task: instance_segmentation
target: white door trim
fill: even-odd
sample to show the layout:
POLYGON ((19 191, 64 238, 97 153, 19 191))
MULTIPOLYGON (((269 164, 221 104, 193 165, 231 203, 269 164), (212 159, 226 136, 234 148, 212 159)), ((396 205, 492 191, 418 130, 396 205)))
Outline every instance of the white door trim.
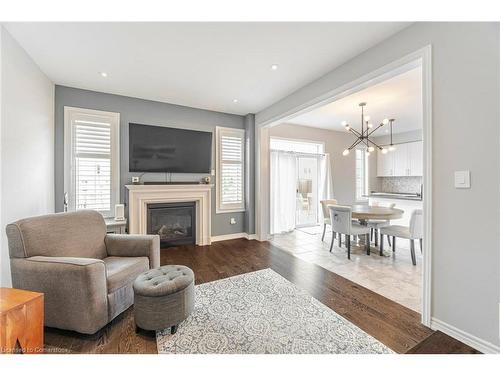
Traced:
POLYGON ((282 114, 256 125, 256 230, 257 238, 261 241, 267 240, 269 236, 270 207, 269 196, 269 128, 313 109, 335 101, 394 76, 419 65, 422 66, 423 123, 424 171, 423 177, 424 193, 424 238, 423 271, 422 324, 430 327, 431 323, 432 259, 432 63, 431 56, 432 48, 430 44, 420 49, 350 82, 291 109, 282 114))

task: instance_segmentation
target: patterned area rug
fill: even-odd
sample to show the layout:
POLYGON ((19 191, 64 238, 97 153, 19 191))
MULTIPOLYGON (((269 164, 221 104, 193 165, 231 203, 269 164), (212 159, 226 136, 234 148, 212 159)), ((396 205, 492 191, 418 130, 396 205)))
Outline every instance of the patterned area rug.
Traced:
POLYGON ((273 353, 307 354, 314 353, 394 353, 390 349, 278 274, 270 269, 258 271, 195 286, 195 310, 187 320, 180 324, 177 333, 171 336, 169 329, 156 332, 158 352, 163 354, 230 353, 250 354, 273 353))

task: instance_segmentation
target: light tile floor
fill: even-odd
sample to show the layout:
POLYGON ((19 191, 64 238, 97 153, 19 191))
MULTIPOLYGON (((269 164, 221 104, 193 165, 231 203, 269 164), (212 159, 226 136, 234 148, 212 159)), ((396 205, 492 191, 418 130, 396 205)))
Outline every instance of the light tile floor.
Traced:
POLYGON ((408 240, 397 239, 396 253, 392 253, 386 239, 384 246, 385 256, 380 256, 378 250, 372 243, 370 256, 366 255, 364 246, 353 245, 351 249, 351 260, 347 260, 347 251, 343 243, 340 249, 336 238, 331 254, 329 250, 332 233, 327 231, 324 241, 321 241, 321 226, 316 227, 303 228, 284 234, 274 235, 270 241, 274 245, 288 252, 301 259, 311 262, 340 275, 403 305, 417 312, 421 312, 422 286, 422 258, 418 241, 416 241, 416 249, 417 266, 412 266, 408 240))

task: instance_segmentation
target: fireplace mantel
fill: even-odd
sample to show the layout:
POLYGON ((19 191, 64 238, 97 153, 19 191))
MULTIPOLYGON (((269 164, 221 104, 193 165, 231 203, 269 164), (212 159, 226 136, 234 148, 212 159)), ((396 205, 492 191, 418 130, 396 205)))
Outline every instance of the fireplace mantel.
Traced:
POLYGON ((192 184, 180 185, 174 184, 170 185, 167 184, 163 185, 127 185, 125 186, 128 191, 128 212, 129 234, 147 234, 147 205, 155 203, 184 202, 196 202, 196 244, 202 246, 211 244, 211 190, 214 185, 202 184, 192 184))

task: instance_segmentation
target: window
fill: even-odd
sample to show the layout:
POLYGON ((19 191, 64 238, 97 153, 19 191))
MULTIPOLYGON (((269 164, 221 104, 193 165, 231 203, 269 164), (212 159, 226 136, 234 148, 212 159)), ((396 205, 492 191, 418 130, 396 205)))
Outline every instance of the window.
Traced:
POLYGON ((366 201, 368 198, 368 154, 365 150, 361 149, 357 149, 356 152, 356 201, 366 201))
POLYGON ((64 183, 64 189, 68 196, 68 210, 73 211, 83 209, 90 209, 98 211, 105 217, 111 217, 114 205, 119 202, 119 114, 116 113, 69 107, 64 107, 65 134, 64 147, 65 152, 64 183))
POLYGON ((237 129, 218 127, 216 129, 216 157, 217 161, 216 172, 216 182, 217 186, 216 195, 216 213, 229 212, 245 211, 244 191, 244 137, 245 133, 243 129, 237 129))
POLYGON ((320 154, 324 153, 324 144, 315 142, 306 141, 289 139, 271 137, 270 140, 270 149, 273 150, 289 151, 301 153, 320 154))

